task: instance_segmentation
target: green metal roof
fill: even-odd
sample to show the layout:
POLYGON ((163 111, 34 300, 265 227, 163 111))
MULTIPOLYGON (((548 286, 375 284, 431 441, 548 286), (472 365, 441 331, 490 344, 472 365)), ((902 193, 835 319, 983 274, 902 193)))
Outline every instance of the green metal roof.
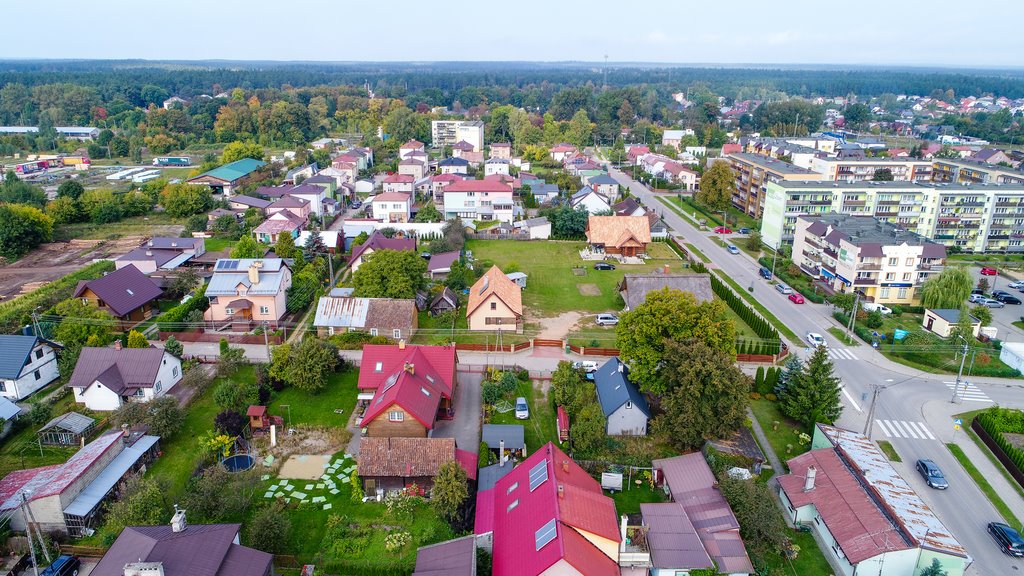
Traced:
POLYGON ((231 182, 239 179, 247 175, 266 164, 262 161, 248 158, 238 160, 211 170, 195 178, 212 177, 231 182))

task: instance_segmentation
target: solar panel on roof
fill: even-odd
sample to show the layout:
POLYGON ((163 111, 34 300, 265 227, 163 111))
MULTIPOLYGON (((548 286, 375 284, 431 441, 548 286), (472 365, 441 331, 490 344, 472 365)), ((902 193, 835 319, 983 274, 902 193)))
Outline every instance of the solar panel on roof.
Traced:
POLYGON ((530 471, 529 477, 530 481, 530 491, 532 492, 548 478, 547 461, 544 460, 535 465, 530 471))
POLYGON ((539 551, 548 543, 555 539, 557 532, 556 523, 555 519, 552 519, 535 532, 536 544, 536 550, 539 551))

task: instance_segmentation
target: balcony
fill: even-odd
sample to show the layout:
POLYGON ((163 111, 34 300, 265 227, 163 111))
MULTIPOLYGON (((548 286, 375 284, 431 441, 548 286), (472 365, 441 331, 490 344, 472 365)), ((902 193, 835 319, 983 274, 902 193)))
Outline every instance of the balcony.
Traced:
POLYGON ((898 211, 890 211, 876 210, 875 216, 880 217, 894 217, 898 216, 898 211))
POLYGON ((807 235, 804 239, 807 244, 815 248, 820 249, 823 247, 811 237, 807 235))
POLYGON ((815 251, 811 251, 804 249, 801 253, 806 257, 815 262, 820 261, 820 253, 815 251))
POLYGON ((872 286, 877 284, 877 279, 869 277, 858 277, 860 278, 855 278, 853 284, 856 286, 872 286))
POLYGON ((920 264, 917 268, 918 271, 930 271, 937 272, 941 271, 945 268, 945 264, 920 264))
POLYGON ((862 206, 866 204, 866 201, 862 200, 844 200, 843 203, 844 206, 862 206))
POLYGON ((872 271, 876 271, 881 270, 881 264, 863 263, 857 266, 858 271, 859 270, 872 271))
POLYGON ((836 272, 836 270, 834 266, 828 264, 823 262, 821 265, 821 268, 827 270, 834 275, 836 272))
POLYGON ((806 264, 800 264, 800 267, 803 272, 817 279, 820 275, 820 268, 818 267, 810 266, 806 264))

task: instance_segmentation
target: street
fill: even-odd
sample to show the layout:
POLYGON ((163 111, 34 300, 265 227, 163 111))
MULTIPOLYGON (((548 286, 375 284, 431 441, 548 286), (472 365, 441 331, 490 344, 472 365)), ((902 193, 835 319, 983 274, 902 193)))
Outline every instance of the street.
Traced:
MULTIPOLYGON (((954 440, 953 414, 984 408, 997 401, 1001 406, 1024 407, 1023 381, 993 378, 972 378, 969 388, 961 384, 961 401, 950 402, 955 375, 930 374, 892 362, 866 344, 850 347, 827 333, 827 328, 840 325, 831 317, 832 309, 829 305, 809 303, 796 306, 758 275, 759 264, 744 252, 734 256, 710 239, 711 231, 703 232, 663 204, 650 190, 621 171, 610 167, 610 175, 648 206, 662 214, 672 233, 693 245, 711 259, 710 268, 718 268, 742 286, 753 286, 753 296, 800 337, 812 331, 823 335, 828 344, 836 375, 842 378, 844 411, 836 425, 854 430, 864 430, 873 386, 890 387, 879 394, 871 434, 872 439, 891 441, 904 462, 894 464, 975 560, 968 574, 1005 574, 1024 568, 1024 560, 1011 558, 1001 553, 985 530, 987 522, 1003 519, 943 444, 954 440), (949 490, 939 491, 928 489, 913 465, 918 458, 930 458, 943 470, 950 483, 949 490)), ((1024 517, 1024 502, 961 430, 956 438, 964 450, 1018 517, 1024 517)), ((790 342, 791 350, 805 359, 810 353, 807 341, 790 342)), ((1000 336, 1004 335, 1007 322, 1001 321, 1000 336)))

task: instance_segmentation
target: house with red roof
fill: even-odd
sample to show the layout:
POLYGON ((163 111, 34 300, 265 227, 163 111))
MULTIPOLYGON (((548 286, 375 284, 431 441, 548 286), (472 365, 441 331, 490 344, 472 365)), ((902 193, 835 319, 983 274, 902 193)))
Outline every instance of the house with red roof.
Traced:
POLYGON ((434 477, 439 473, 441 466, 449 462, 457 462, 467 473, 467 479, 475 481, 477 470, 476 454, 457 449, 455 438, 397 437, 367 437, 360 440, 357 473, 363 483, 364 493, 370 495, 398 491, 414 487, 429 493, 433 486, 434 477))
POLYGON ((403 340, 394 345, 364 345, 358 387, 361 392, 372 392, 373 396, 366 407, 359 422, 365 436, 376 437, 426 437, 439 418, 450 418, 453 414, 453 397, 457 384, 456 366, 458 357, 453 346, 407 346, 403 340))
POLYGON ((399 157, 404 160, 413 152, 418 152, 425 153, 425 144, 414 139, 401 145, 398 150, 399 157))
POLYGON ((543 574, 580 574, 590 576, 620 576, 619 549, 622 538, 613 500, 603 494, 600 484, 554 444, 548 443, 535 452, 498 481, 491 489, 478 492, 475 527, 478 543, 492 551, 493 576, 537 576, 543 574))
POLYGON ((499 178, 488 178, 483 180, 463 180, 447 184, 443 191, 443 206, 446 220, 459 217, 465 220, 497 220, 510 223, 513 221, 513 187, 499 178))
POLYGON ((406 174, 392 174, 384 178, 382 185, 384 193, 392 193, 396 192, 412 194, 414 185, 416 180, 413 176, 406 174))
POLYGON ((350 260, 350 265, 353 273, 355 273, 369 255, 379 250, 416 251, 416 242, 415 238, 387 238, 378 231, 374 231, 364 243, 354 248, 350 260))
POLYGON ((549 149, 549 154, 552 159, 557 162, 563 162, 568 157, 579 153, 576 147, 567 143, 561 143, 554 146, 549 149))
POLYGON ((391 223, 403 223, 411 221, 411 195, 404 192, 386 192, 373 197, 371 203, 373 217, 378 220, 391 223))

